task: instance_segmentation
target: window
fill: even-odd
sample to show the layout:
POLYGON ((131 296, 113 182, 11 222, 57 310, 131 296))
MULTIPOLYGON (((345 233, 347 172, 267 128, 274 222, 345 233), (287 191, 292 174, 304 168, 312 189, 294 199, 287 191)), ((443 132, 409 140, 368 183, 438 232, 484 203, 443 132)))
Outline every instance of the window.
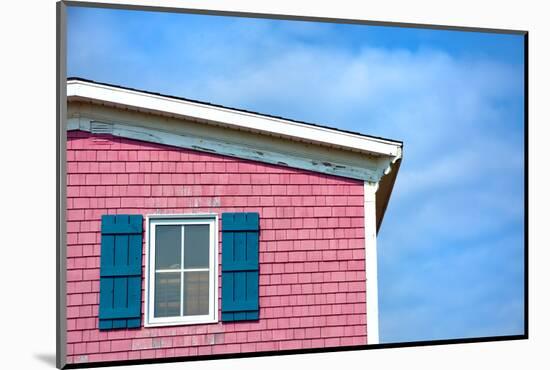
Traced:
POLYGON ((205 323, 217 321, 217 229, 217 215, 160 215, 148 217, 149 229, 147 265, 147 307, 146 322, 147 326, 205 323))

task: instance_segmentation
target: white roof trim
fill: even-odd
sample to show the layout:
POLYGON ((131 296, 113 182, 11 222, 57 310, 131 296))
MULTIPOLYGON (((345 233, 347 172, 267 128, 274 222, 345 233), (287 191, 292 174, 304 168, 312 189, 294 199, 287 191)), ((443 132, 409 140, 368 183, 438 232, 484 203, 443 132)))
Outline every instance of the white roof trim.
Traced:
POLYGON ((363 159, 362 165, 350 164, 341 157, 328 160, 324 160, 298 151, 288 152, 283 149, 275 150, 269 150, 262 146, 263 141, 259 140, 253 144, 250 140, 242 137, 240 142, 231 142, 220 137, 219 139, 191 134, 187 134, 125 123, 114 123, 104 119, 97 120, 79 114, 79 116, 69 118, 67 124, 67 130, 79 130, 94 133, 94 124, 100 127, 100 133, 106 133, 119 137, 150 142, 177 147, 240 158, 272 164, 285 166, 350 178, 378 182, 388 169, 392 158, 382 157, 376 160, 363 159))
POLYGON ((186 117, 192 117, 222 124, 230 127, 250 130, 285 137, 358 151, 397 158, 401 158, 401 143, 386 140, 363 136, 327 128, 304 124, 287 120, 234 110, 226 108, 177 99, 153 94, 79 80, 69 80, 67 84, 67 98, 76 97, 107 102, 186 117))

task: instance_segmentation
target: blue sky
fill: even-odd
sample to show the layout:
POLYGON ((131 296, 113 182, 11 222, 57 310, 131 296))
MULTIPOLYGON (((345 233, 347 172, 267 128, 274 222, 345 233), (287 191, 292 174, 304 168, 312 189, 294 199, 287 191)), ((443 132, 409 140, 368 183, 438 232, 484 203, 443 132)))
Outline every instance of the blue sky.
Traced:
POLYGON ((523 334, 524 195, 523 36, 482 33, 272 20, 68 7, 68 75, 211 102, 404 141, 404 159, 379 236, 379 272, 380 336, 382 342, 394 342, 523 334))

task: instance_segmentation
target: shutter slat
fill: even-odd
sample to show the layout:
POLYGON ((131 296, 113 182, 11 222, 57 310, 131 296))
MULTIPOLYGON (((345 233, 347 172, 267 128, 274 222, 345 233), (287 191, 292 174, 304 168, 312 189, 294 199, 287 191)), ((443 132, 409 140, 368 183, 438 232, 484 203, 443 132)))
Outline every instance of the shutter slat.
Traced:
POLYGON ((142 234, 138 235, 129 235, 129 248, 128 265, 134 267, 140 271, 142 267, 142 234))
POLYGON ((101 234, 123 234, 127 235, 132 234, 142 234, 142 224, 140 219, 141 215, 119 215, 115 216, 111 215, 105 215, 109 218, 109 222, 102 222, 101 229, 101 234))
POLYGON ((253 299, 248 301, 244 299, 242 300, 236 300, 232 302, 227 303, 224 308, 224 311, 229 312, 251 311, 259 309, 258 308, 258 301, 253 299))
MULTIPOLYGON (((128 312, 127 303, 127 288, 128 286, 127 277, 114 277, 114 301, 113 312, 128 312)), ((125 317, 127 316, 122 316, 125 317)))
POLYGON ((133 313, 134 318, 132 320, 131 318, 127 320, 127 327, 140 327, 141 311, 141 275, 137 276, 128 277, 128 306, 129 310, 133 313))
POLYGON ((259 238, 258 232, 247 232, 246 234, 247 262, 250 264, 255 264, 257 269, 259 264, 259 257, 258 246, 259 242, 258 238, 259 238))
POLYGON ((226 232, 222 232, 222 265, 228 264, 229 263, 233 263, 234 259, 234 233, 226 232))
POLYGON ((118 307, 120 308, 114 308, 106 309, 102 311, 102 318, 105 319, 118 319, 132 317, 134 317, 140 312, 136 311, 135 307, 126 307, 122 308, 118 307))
POLYGON ((112 320, 108 320, 100 319, 98 328, 101 330, 108 330, 113 328, 112 322, 114 321, 112 320))
POLYGON ((259 315, 259 255, 259 213, 223 213, 222 218, 222 321, 258 320, 259 315))
MULTIPOLYGON (((246 273, 238 271, 233 273, 235 281, 234 282, 234 299, 232 303, 231 301, 231 306, 236 307, 242 306, 246 300, 246 273)), ((244 311, 244 308, 239 309, 244 311)))
POLYGON ((116 268, 120 267, 122 268, 128 266, 128 246, 129 240, 128 235, 117 235, 115 238, 115 250, 114 263, 113 267, 116 268))
POLYGON ((235 312, 232 321, 239 321, 246 320, 247 318, 246 312, 235 312))
POLYGON ((229 216, 222 218, 222 230, 227 231, 255 231, 259 230, 259 217, 258 213, 231 213, 233 214, 225 213, 229 216))
POLYGON ((125 319, 116 319, 112 320, 113 325, 113 329, 117 329, 126 328, 127 320, 125 319))
POLYGON ((234 235, 234 254, 233 261, 236 262, 247 261, 246 256, 246 233, 244 232, 235 232, 234 235))
MULTIPOLYGON (((234 298, 234 273, 222 273, 222 321, 230 321, 233 317, 233 313, 226 313, 226 308, 229 302, 233 302, 234 298)), ((223 257, 223 250, 222 252, 222 259, 223 257)))
POLYGON ((142 215, 103 215, 102 220, 100 283, 99 329, 104 330, 134 327, 139 327, 141 323, 141 295, 142 261, 142 215))
POLYGON ((134 266, 123 266, 119 267, 111 266, 105 267, 101 269, 100 274, 101 277, 127 276, 142 276, 142 271, 141 266, 137 266, 133 265, 134 266))
POLYGON ((100 278, 100 298, 99 317, 101 318, 105 316, 105 312, 111 309, 114 305, 113 298, 114 300, 114 278, 110 277, 111 278, 100 278))
POLYGON ((229 262, 225 263, 222 267, 222 272, 229 271, 254 271, 258 270, 258 263, 254 261, 252 262, 244 261, 246 262, 229 262))

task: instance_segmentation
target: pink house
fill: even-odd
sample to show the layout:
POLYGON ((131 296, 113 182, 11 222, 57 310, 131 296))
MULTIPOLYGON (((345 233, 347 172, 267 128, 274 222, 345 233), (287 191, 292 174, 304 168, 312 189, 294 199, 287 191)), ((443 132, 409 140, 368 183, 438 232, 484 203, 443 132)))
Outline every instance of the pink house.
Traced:
POLYGON ((67 366, 116 361, 164 359, 216 355, 358 346, 378 343, 377 235, 401 161, 401 142, 200 102, 79 79, 67 80, 67 115, 66 306, 65 357, 67 366))

